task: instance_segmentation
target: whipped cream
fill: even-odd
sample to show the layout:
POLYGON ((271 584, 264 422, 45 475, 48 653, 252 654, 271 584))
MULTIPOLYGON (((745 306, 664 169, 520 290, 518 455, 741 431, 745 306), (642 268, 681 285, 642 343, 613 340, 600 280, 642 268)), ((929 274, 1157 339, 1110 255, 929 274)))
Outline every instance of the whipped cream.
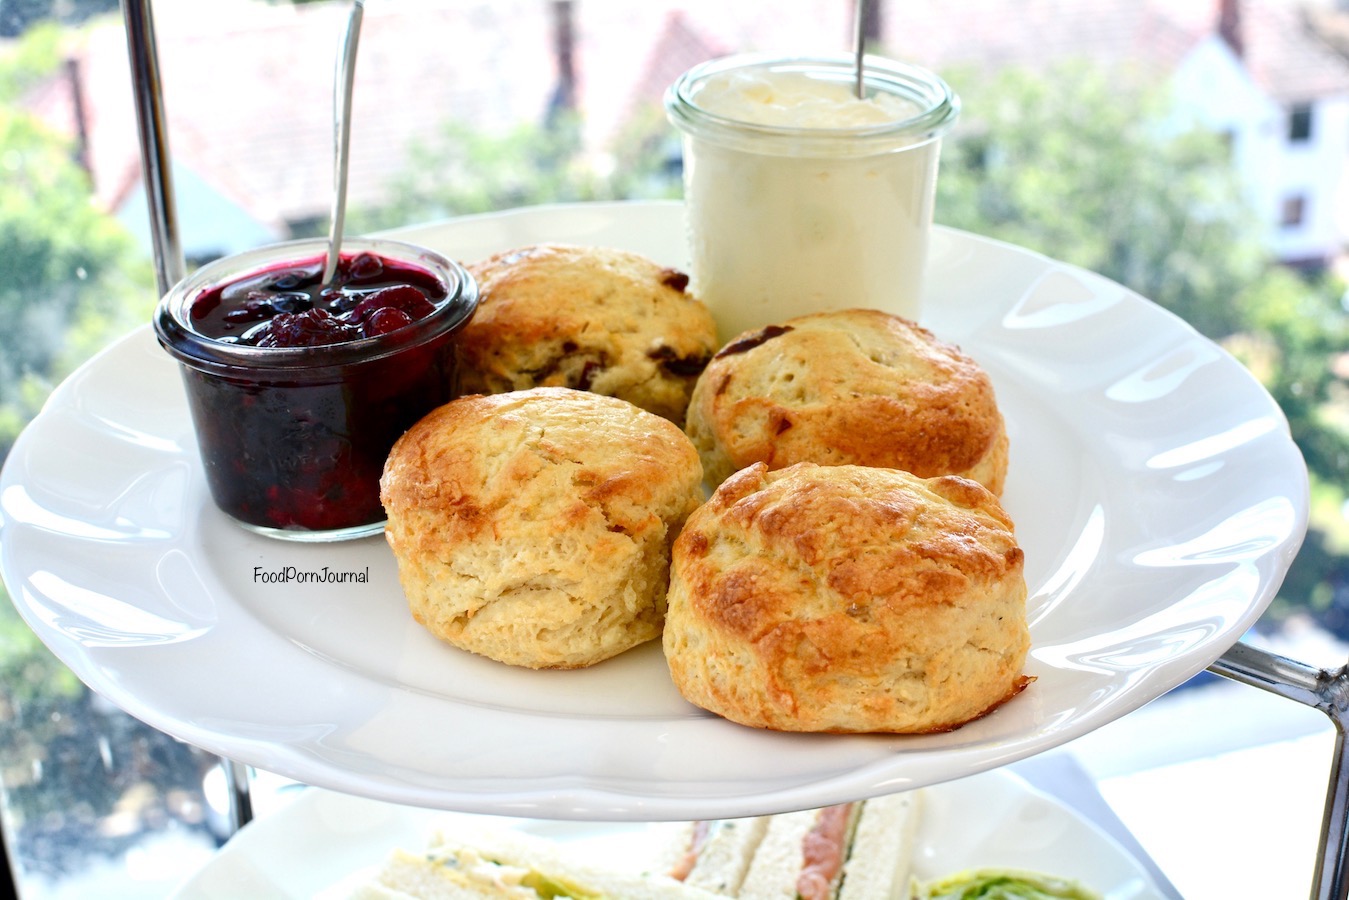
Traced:
POLYGON ((695 104, 706 112, 743 122, 777 127, 819 129, 851 128, 897 123, 921 114, 920 106, 906 99, 890 93, 873 93, 863 99, 856 97, 852 84, 812 77, 802 72, 763 70, 722 72, 704 81, 692 95, 695 104))

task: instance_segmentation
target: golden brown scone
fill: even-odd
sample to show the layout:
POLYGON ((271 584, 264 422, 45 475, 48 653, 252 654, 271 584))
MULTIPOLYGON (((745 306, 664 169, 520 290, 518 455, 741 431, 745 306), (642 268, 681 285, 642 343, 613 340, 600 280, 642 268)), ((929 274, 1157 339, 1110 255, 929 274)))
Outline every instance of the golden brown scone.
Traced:
POLYGON ((462 360, 462 387, 465 392, 496 393, 540 386, 563 386, 619 397, 682 426, 692 386, 718 346, 714 321, 706 307, 686 291, 688 276, 632 252, 559 244, 538 244, 501 253, 467 266, 479 285, 479 305, 473 319, 457 338, 462 360))
POLYGON ((398 561, 400 578, 415 620, 452 645, 510 664, 534 668, 571 668, 591 665, 658 636, 664 619, 670 545, 686 517, 702 499, 701 470, 696 451, 676 425, 621 400, 563 388, 539 388, 528 391, 463 397, 435 410, 413 426, 392 448, 381 481, 381 495, 388 517, 385 535, 398 561))
POLYGON ((784 731, 916 733, 949 730, 985 714, 1018 693, 1028 681, 1021 673, 1029 647, 1023 557, 1007 515, 994 495, 975 482, 952 475, 925 480, 895 469, 802 463, 779 471, 756 464, 731 476, 688 520, 674 547, 664 647, 673 679, 682 695, 696 705, 741 724, 784 731))
POLYGON ((903 469, 921 477, 954 474, 969 477, 1001 495, 1008 462, 1008 441, 990 378, 974 360, 911 321, 877 310, 852 309, 806 315, 738 337, 720 350, 698 380, 687 415, 686 430, 699 449, 708 481, 714 488, 735 471, 758 461, 775 470, 798 462, 868 465, 903 469))

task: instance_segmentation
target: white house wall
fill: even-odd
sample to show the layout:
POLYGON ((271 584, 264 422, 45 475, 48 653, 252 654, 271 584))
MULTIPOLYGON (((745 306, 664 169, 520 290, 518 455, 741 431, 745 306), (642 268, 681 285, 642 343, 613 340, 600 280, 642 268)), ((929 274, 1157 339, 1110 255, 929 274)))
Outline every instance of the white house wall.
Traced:
POLYGON ((1342 251, 1349 242, 1349 217, 1344 208, 1346 164, 1349 159, 1349 96, 1319 99, 1312 106, 1312 131, 1310 140, 1291 144, 1286 138, 1288 127, 1287 112, 1281 126, 1281 154, 1274 177, 1284 194, 1274 197, 1276 229, 1273 246, 1281 259, 1296 260, 1325 258, 1342 251), (1285 196, 1300 193, 1306 204, 1302 226, 1277 229, 1278 210, 1285 196))
POLYGON ((1342 251, 1349 236, 1349 219, 1334 198, 1343 196, 1349 148, 1349 96, 1321 99, 1314 104, 1312 139, 1298 145, 1288 142, 1289 110, 1263 92, 1224 41, 1214 35, 1195 46, 1176 71, 1172 84, 1178 106, 1206 127, 1231 135, 1233 162, 1246 191, 1253 212, 1265 227, 1268 247, 1280 259, 1292 261, 1327 259, 1342 251), (1301 194, 1306 204, 1302 225, 1294 227, 1280 226, 1285 198, 1301 194))

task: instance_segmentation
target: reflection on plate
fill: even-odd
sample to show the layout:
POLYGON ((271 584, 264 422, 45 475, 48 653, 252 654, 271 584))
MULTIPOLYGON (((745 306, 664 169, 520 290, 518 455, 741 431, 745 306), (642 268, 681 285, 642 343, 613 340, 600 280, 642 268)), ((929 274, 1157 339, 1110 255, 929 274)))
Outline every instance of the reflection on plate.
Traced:
MULTIPOLYGON (((225 520, 208 499, 176 369, 145 328, 109 349, 65 382, 17 443, 0 478, 0 562, 17 609, 54 652, 94 689, 153 726, 217 753, 310 784, 397 802, 465 811, 567 819, 687 819, 811 807, 970 775, 1060 745, 1144 704, 1206 667, 1245 631, 1269 603, 1307 527, 1306 472, 1276 405, 1238 363, 1176 319, 1112 282, 1022 250, 950 230, 937 231, 927 290, 925 322, 989 369, 1008 422, 1012 458, 1005 500, 1026 554, 1034 684, 1008 706, 951 734, 906 737, 787 735, 745 729, 694 709, 673 688, 657 641, 585 671, 541 672, 510 668, 442 646, 409 618, 388 549, 379 537, 338 545, 298 545, 254 536, 225 520), (362 574, 362 581, 323 580, 346 571, 362 574)), ((400 233, 465 261, 531 241, 558 240, 628 247, 670 265, 683 265, 682 214, 676 204, 603 204, 539 208, 449 222, 400 233)))
MULTIPOLYGON (((1114 900, 1150 900, 1164 896, 1144 867, 1106 834, 1070 808, 1028 786, 1020 777, 998 770, 929 788, 915 850, 914 875, 925 880, 940 877, 971 867, 1020 867, 1072 878, 1114 900)), ((204 900, 241 896, 341 900, 395 848, 419 850, 437 824, 448 823, 457 816, 310 789, 277 813, 248 825, 176 893, 175 900, 204 900)), ((673 825, 494 819, 466 823, 478 827, 512 827, 560 842, 573 857, 637 871, 647 871, 673 833, 673 825)))

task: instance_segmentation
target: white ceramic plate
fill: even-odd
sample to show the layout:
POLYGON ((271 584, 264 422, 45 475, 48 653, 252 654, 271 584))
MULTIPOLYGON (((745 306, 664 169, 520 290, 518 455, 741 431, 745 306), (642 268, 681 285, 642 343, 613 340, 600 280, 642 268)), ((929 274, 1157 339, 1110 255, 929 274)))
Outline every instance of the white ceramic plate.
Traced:
MULTIPOLYGON (((300 545, 257 537, 229 522, 208 499, 176 367, 145 329, 107 350, 64 383, 17 443, 0 478, 0 563, 17 609, 54 652, 92 687, 149 724, 216 753, 310 784, 411 805, 545 818, 645 820, 732 816, 821 805, 970 775, 1054 747, 1133 710, 1205 668, 1242 635, 1269 603, 1306 530, 1307 474, 1275 403, 1238 363, 1172 316, 1110 281, 1011 246, 943 229, 933 247, 924 321, 982 362, 994 379, 1012 443, 1006 501, 1026 555, 1034 685, 994 714, 949 734, 922 736, 787 735, 743 728, 692 708, 674 690, 657 641, 584 671, 540 672, 508 667, 443 646, 411 620, 390 553, 380 537, 336 545, 300 545), (288 569, 369 573, 365 583, 268 584, 261 575, 288 569)), ((466 261, 528 241, 557 240, 628 247, 670 265, 683 265, 682 213, 676 204, 615 204, 539 208, 451 222, 401 233, 466 261)))
MULTIPOLYGON (((994 771, 927 789, 912 873, 925 881, 974 867, 1013 867, 1070 877, 1100 892, 1106 900, 1159 900, 1164 896, 1145 868, 1105 833, 1070 808, 1003 771, 994 771)), ((174 900, 221 900, 238 897, 341 900, 364 879, 395 849, 421 850, 436 826, 456 824, 454 815, 309 789, 275 814, 246 826, 212 860, 179 888, 174 900)), ((514 828, 562 843, 573 858, 593 860, 610 867, 647 872, 675 831, 672 825, 493 819, 461 821, 461 832, 483 827, 514 828)))

